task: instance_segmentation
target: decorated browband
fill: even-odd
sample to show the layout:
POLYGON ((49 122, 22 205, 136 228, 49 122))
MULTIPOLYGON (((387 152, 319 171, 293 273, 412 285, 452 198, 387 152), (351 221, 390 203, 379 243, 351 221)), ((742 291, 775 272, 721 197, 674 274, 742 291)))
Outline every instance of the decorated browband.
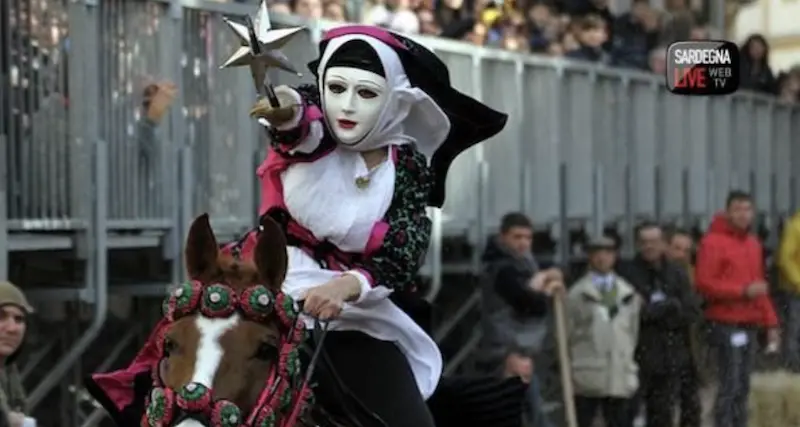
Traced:
POLYGON ((172 322, 189 315, 198 314, 211 318, 226 318, 237 312, 241 313, 247 320, 261 323, 266 322, 273 313, 279 318, 283 326, 290 328, 294 327, 297 321, 299 313, 299 307, 291 297, 281 292, 275 294, 263 285, 253 285, 238 293, 229 286, 219 283, 205 285, 197 281, 189 281, 181 284, 165 299, 162 306, 163 314, 168 321, 172 322))

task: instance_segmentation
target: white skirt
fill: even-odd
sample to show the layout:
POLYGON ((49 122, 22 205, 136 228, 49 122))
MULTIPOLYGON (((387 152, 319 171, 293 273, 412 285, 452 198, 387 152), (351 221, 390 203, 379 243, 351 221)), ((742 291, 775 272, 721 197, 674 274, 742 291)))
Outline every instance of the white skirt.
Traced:
MULTIPOLYGON (((384 287, 375 287, 366 298, 357 304, 345 304, 340 317, 329 323, 329 330, 343 330, 360 331, 377 339, 396 343, 407 359, 422 396, 427 399, 433 394, 440 379, 443 367, 442 356, 437 345, 426 332, 419 327, 412 319, 388 298, 392 291, 384 287)), ((288 257, 288 268, 286 278, 283 284, 283 292, 296 299, 300 297, 307 290, 323 284, 341 275, 341 271, 322 269, 318 263, 304 251, 295 247, 287 247, 288 257)), ((308 328, 313 328, 313 318, 303 315, 304 320, 308 328)))

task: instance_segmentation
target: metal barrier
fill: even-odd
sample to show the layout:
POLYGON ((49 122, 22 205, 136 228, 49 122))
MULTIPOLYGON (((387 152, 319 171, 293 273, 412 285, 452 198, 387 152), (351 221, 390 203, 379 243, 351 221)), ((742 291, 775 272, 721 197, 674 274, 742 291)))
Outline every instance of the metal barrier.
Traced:
POLYGON ((511 112, 509 127, 502 134, 459 159, 458 169, 449 183, 449 199, 443 214, 457 222, 478 223, 481 205, 485 207, 487 224, 496 224, 502 214, 513 209, 527 212, 538 222, 557 223, 561 197, 566 197, 567 219, 617 221, 629 215, 668 219, 708 216, 721 207, 729 188, 753 191, 759 211, 770 216, 787 214, 798 204, 797 169, 790 166, 798 160, 800 109, 776 104, 771 98, 747 93, 715 98, 692 98, 669 95, 661 77, 559 61, 476 49, 458 44, 443 44, 439 52, 450 65, 456 83, 495 107, 511 112), (476 201, 480 164, 488 168, 485 199, 476 201), (559 167, 567 167, 566 189, 559 186, 559 167))
MULTIPOLYGON (((217 222, 236 230, 251 225, 256 204, 253 171, 263 144, 258 130, 245 113, 254 96, 246 70, 217 70, 220 63, 237 44, 220 19, 222 15, 248 13, 250 6, 186 0, 182 2, 113 0, 70 2, 50 0, 46 4, 59 6, 54 26, 62 35, 46 50, 36 38, 26 48, 19 37, 11 38, 11 69, 5 88, 8 92, 2 129, 8 141, 9 214, 12 230, 81 226, 83 200, 77 193, 87 184, 85 147, 101 139, 109 143, 109 228, 164 228, 173 227, 181 193, 192 193, 192 212, 208 211, 217 222), (164 79, 176 82, 181 90, 172 113, 158 131, 157 141, 142 141, 137 131, 142 118, 141 93, 146 84, 164 79), (182 183, 175 168, 182 148, 188 146, 193 159, 195 183, 182 183)), ((449 185, 449 200, 443 211, 444 230, 473 229, 479 223, 492 224, 510 208, 525 211, 539 222, 556 223, 560 198, 567 197, 567 217, 588 220, 598 215, 608 221, 624 217, 629 210, 635 215, 671 217, 707 215, 719 206, 728 188, 737 187, 754 192, 761 212, 785 215, 797 199, 796 174, 790 164, 799 155, 790 142, 798 137, 798 109, 776 104, 772 99, 747 93, 717 98, 691 98, 669 95, 658 76, 496 51, 444 40, 424 39, 424 43, 438 52, 450 67, 453 84, 511 115, 506 132, 459 158, 449 185), (602 213, 591 196, 599 178, 602 183, 602 213), (559 166, 567 166, 568 180, 566 192, 558 187, 559 166)), ((299 65, 314 57, 313 30, 288 45, 288 55, 299 65)), ((293 77, 276 73, 277 81, 294 83, 293 77)))
MULTIPOLYGON (((7 273, 7 253, 16 249, 14 238, 29 232, 69 232, 84 244, 74 244, 87 261, 86 295, 98 308, 95 324, 102 324, 107 286, 107 236, 132 230, 161 233, 165 257, 180 270, 180 246, 190 219, 201 212, 209 212, 218 235, 232 236, 250 227, 255 221, 258 191, 253 172, 266 152, 261 131, 246 114, 254 95, 248 70, 217 70, 238 43, 220 17, 252 13, 251 6, 200 0, 25 0, 0 3, 0 173, 0 278, 7 273), (168 79, 180 88, 175 104, 150 140, 142 135, 142 92, 147 84, 168 79)), ((721 206, 728 189, 739 188, 753 192, 763 221, 773 223, 797 209, 800 198, 800 110, 748 92, 719 98, 688 98, 667 94, 662 77, 549 58, 513 54, 440 39, 420 38, 448 64, 454 86, 511 115, 506 131, 460 156, 449 175, 447 204, 434 216, 436 233, 428 263, 435 278, 432 299, 441 285, 441 236, 467 233, 475 243, 480 242, 506 212, 519 209, 541 224, 559 225, 563 235, 568 221, 582 221, 597 231, 610 222, 632 223, 642 217, 688 222, 706 219, 721 206)), ((328 26, 317 23, 286 46, 285 52, 299 67, 315 57, 317 36, 328 26)), ((32 395, 37 404, 89 345, 97 329, 91 328, 32 395)), ((288 84, 298 83, 298 78, 277 72, 273 79, 288 84)), ((275 16, 276 25, 297 25, 296 18, 275 16)), ((40 249, 31 242, 24 250, 40 249)))

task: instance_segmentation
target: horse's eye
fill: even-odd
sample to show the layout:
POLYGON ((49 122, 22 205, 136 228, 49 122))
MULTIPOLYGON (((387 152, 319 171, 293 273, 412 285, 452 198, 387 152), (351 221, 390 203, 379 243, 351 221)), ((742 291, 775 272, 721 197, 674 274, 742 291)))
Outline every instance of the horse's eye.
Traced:
POLYGON ((173 340, 169 338, 165 338, 163 349, 166 356, 168 356, 177 351, 177 345, 174 340, 173 340))
POLYGON ((275 346, 271 344, 266 342, 262 342, 257 349, 253 357, 260 360, 267 361, 275 361, 278 357, 278 350, 275 346))

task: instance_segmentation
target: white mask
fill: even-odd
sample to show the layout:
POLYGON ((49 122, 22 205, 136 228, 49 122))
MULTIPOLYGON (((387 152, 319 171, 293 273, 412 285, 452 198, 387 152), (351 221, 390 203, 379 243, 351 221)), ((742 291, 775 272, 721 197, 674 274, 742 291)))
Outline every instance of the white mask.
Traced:
POLYGON ((330 128, 339 142, 348 146, 355 146, 360 142, 372 131, 379 119, 388 97, 387 82, 385 78, 374 73, 357 68, 345 67, 330 67, 325 71, 324 80, 324 114, 330 128))

